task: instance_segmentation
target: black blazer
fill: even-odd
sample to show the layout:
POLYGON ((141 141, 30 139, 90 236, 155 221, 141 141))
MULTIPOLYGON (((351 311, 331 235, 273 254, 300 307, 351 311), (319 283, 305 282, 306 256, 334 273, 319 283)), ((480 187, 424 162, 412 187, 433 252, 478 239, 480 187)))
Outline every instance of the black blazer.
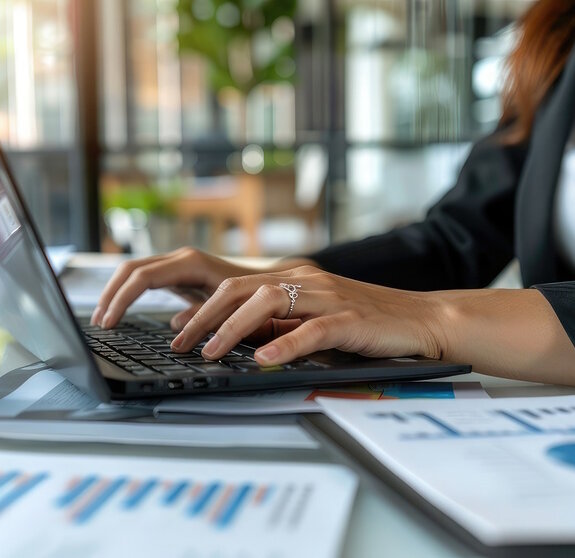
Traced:
POLYGON ((571 53, 564 71, 538 110, 529 143, 506 147, 498 139, 499 130, 476 144, 467 159, 454 186, 429 211, 424 221, 358 241, 332 246, 308 256, 328 271, 363 281, 405 289, 426 290, 486 287, 514 257, 518 257, 524 286, 536 286, 549 301, 575 344, 575 272, 567 267, 556 254, 553 239, 552 222, 553 200, 566 144, 574 125, 575 103, 575 48, 571 53))

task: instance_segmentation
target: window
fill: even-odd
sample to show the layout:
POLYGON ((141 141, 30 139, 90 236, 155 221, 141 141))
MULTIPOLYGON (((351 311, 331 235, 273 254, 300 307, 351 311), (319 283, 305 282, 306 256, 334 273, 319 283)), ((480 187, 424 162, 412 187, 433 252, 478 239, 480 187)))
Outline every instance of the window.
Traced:
POLYGON ((70 27, 71 2, 67 0, 16 0, 1 3, 0 11, 0 140, 10 159, 17 177, 46 242, 56 244, 75 242, 83 246, 85 240, 81 225, 74 218, 76 194, 73 187, 79 162, 76 147, 76 91, 73 76, 74 52, 70 27))
MULTIPOLYGON (((47 243, 73 243, 82 249, 95 248, 104 230, 96 189, 106 198, 106 184, 145 186, 144 208, 158 208, 158 198, 200 177, 244 171, 274 177, 265 181, 265 195, 283 201, 282 192, 271 187, 291 188, 297 151, 311 145, 327 153, 327 179, 319 217, 327 225, 330 240, 342 240, 380 231, 423 216, 427 207, 451 184, 472 140, 493 128, 498 118, 501 62, 513 41, 512 22, 530 3, 525 0, 319 0, 269 2, 270 18, 240 10, 252 4, 239 0, 14 0, 0 4, 0 137, 47 243), (219 25, 218 36, 237 68, 215 77, 213 60, 200 48, 184 48, 191 21, 197 34, 201 23, 219 25), (246 51, 269 73, 248 88, 241 81, 252 69, 244 67, 246 51), (247 22, 253 27, 248 51, 231 31, 247 22)), ((173 248, 171 235, 162 233, 165 240, 154 249, 173 248)))

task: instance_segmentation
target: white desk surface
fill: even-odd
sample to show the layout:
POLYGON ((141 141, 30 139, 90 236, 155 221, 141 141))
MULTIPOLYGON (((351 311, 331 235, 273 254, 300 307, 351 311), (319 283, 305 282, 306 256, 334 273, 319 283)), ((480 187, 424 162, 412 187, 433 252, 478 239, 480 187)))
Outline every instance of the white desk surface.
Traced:
MULTIPOLYGON (((0 448, 18 449, 33 452, 53 451, 89 454, 100 453, 188 457, 192 459, 213 458, 225 460, 244 459, 293 461, 340 461, 357 470, 361 479, 359 492, 354 508, 341 558, 421 557, 440 558, 479 556, 484 555, 458 539, 391 488, 382 480, 369 473, 351 457, 329 442, 330 437, 320 434, 321 447, 315 450, 275 449, 218 449, 178 448, 150 446, 121 446, 109 444, 65 443, 51 443, 0 441, 0 448)), ((520 397, 575 394, 575 388, 537 384, 507 380, 473 373, 465 377, 459 376, 452 378, 458 381, 480 381, 491 397, 520 397)), ((101 264, 112 265, 120 260, 116 256, 104 257, 89 255, 79 255, 72 260, 71 267, 83 267, 101 264)), ((283 417, 287 421, 293 421, 295 417, 283 417)), ((239 421, 235 418, 231 418, 235 425, 239 421)), ((265 422, 268 418, 262 417, 258 419, 265 422)), ((190 423, 198 419, 189 418, 190 423)), ((211 419, 201 418, 203 422, 211 419)), ((575 555, 574 548, 571 555, 575 555)))

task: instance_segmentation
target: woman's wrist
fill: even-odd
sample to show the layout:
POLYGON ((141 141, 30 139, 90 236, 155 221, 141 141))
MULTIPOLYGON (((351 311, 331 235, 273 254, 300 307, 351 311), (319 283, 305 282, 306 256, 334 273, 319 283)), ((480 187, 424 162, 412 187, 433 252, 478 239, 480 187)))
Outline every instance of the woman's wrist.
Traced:
POLYGON ((543 295, 534 289, 482 289, 430 293, 437 309, 437 318, 435 335, 441 348, 443 358, 452 361, 470 363, 476 372, 531 381, 542 381, 542 373, 547 376, 547 381, 554 383, 572 383, 575 349, 555 314, 543 295))
POLYGON ((303 266, 312 266, 321 269, 317 263, 313 260, 308 258, 302 257, 287 257, 277 261, 271 267, 271 271, 284 271, 295 268, 303 266))

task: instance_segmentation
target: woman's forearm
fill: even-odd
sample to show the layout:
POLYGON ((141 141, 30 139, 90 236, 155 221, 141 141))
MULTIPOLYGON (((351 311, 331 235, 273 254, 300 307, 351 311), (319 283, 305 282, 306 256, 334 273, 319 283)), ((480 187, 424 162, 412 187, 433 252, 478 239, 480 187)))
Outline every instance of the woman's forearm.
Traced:
POLYGON ((534 289, 486 289, 467 291, 449 291, 428 293, 438 304, 438 329, 443 358, 453 361, 471 363, 475 372, 531 381, 575 385, 575 349, 550 305, 542 294, 534 289))

